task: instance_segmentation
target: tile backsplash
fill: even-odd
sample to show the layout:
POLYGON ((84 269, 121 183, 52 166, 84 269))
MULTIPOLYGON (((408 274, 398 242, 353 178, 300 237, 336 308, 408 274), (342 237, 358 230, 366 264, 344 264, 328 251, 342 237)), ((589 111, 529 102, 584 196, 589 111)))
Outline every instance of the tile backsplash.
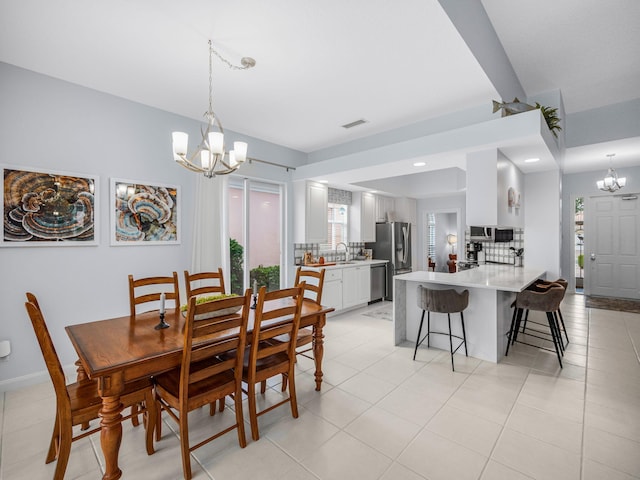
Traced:
MULTIPOLYGON (((514 251, 509 248, 512 247, 516 250, 520 248, 524 248, 524 229, 520 228, 513 228, 513 240, 509 242, 493 242, 485 241, 481 242, 483 246, 483 250, 485 254, 485 261, 490 262, 509 264, 515 265, 516 261, 514 251)), ((470 232, 468 227, 465 234, 465 244, 469 242, 470 232)), ((526 250, 522 256, 524 261, 526 250)))
MULTIPOLYGON (((317 259, 322 255, 327 263, 341 261, 345 261, 346 257, 344 249, 342 246, 337 250, 332 250, 322 249, 320 244, 314 243, 302 243, 298 244, 294 244, 294 257, 296 265, 303 265, 304 256, 306 252, 311 252, 313 258, 317 259)), ((353 259, 363 254, 362 252, 365 247, 364 242, 348 242, 349 259, 353 259)))

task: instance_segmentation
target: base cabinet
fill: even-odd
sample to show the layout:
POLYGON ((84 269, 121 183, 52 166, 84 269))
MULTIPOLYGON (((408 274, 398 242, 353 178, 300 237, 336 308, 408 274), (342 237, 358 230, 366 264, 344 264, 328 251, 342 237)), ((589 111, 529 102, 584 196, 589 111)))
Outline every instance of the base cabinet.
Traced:
POLYGON ((346 268, 343 271, 343 308, 348 308, 354 306, 368 303, 370 300, 370 266, 346 268))
POLYGON ((324 306, 333 307, 337 311, 343 309, 343 284, 342 277, 343 269, 333 269, 325 271, 325 277, 322 296, 322 303, 324 306))

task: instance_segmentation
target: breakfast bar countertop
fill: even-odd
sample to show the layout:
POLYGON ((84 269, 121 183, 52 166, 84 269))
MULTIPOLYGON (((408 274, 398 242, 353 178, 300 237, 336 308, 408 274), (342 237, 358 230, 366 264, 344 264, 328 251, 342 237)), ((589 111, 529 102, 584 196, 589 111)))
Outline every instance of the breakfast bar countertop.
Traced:
POLYGON ((537 279, 545 276, 545 271, 537 268, 517 267, 510 265, 482 265, 477 268, 451 273, 423 271, 417 271, 395 276, 394 279, 412 282, 420 282, 471 288, 481 288, 512 292, 519 292, 523 290, 537 279))

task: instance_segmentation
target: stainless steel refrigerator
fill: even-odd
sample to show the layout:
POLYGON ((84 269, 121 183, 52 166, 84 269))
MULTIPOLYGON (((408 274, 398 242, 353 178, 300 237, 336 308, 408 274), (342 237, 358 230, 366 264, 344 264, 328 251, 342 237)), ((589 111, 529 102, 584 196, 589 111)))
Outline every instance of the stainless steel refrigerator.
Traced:
POLYGON ((369 248, 373 250, 372 254, 374 259, 388 260, 387 276, 386 299, 393 300, 393 276, 396 275, 411 272, 411 224, 404 222, 393 222, 389 223, 376 223, 376 242, 366 244, 366 248, 369 248))

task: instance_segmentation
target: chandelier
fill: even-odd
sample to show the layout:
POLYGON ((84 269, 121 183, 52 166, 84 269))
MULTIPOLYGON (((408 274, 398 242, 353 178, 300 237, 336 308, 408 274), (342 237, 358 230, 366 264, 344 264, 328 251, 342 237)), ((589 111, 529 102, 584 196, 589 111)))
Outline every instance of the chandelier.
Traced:
POLYGON ((626 185, 626 177, 621 177, 619 178, 616 172, 611 165, 612 165, 612 158, 616 154, 608 154, 605 156, 609 157, 610 166, 606 175, 603 180, 597 181, 597 187, 601 190, 610 192, 614 192, 622 188, 626 185))
POLYGON ((247 160, 247 143, 237 141, 233 143, 233 150, 225 151, 224 133, 221 123, 214 113, 212 106, 212 55, 215 55, 232 69, 241 70, 252 68, 256 63, 253 58, 245 57, 241 58, 241 66, 234 65, 220 55, 212 46, 211 40, 209 40, 209 104, 208 109, 204 114, 207 124, 206 129, 201 127, 202 140, 192 155, 188 156, 188 134, 184 132, 172 132, 173 148, 173 157, 177 163, 191 171, 203 173, 205 177, 211 178, 217 175, 226 175, 235 171, 247 160))

